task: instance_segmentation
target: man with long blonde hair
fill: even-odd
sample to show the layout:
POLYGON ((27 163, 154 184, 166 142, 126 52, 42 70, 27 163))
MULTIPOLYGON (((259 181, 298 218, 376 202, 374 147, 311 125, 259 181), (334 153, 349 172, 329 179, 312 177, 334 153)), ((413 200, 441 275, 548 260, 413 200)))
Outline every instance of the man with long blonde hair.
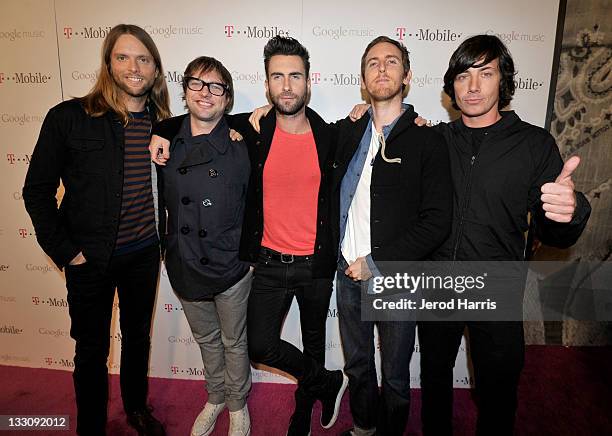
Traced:
POLYGON ((150 345, 150 330, 159 270, 159 241, 153 197, 151 165, 147 148, 152 124, 169 116, 169 98, 159 53, 151 37, 140 26, 121 24, 112 28, 103 43, 101 66, 96 84, 87 96, 63 102, 51 109, 46 117, 33 153, 23 192, 26 208, 32 220, 38 241, 45 252, 60 269, 65 269, 72 337, 76 340, 73 376, 77 403, 77 433, 81 435, 104 435, 107 415, 108 387, 107 364, 110 342, 110 325, 116 288, 119 296, 122 340, 121 353, 121 393, 129 424, 141 435, 164 435, 163 426, 151 413, 147 403, 147 379, 150 345), (64 193, 58 209, 56 195, 60 180, 64 187, 64 193))

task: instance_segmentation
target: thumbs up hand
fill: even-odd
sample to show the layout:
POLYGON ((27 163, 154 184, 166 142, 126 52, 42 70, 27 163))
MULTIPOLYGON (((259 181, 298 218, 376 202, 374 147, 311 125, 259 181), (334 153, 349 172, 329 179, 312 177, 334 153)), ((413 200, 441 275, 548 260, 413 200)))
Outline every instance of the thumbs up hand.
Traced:
POLYGON ((577 156, 573 156, 566 161, 560 173, 557 177, 554 183, 547 183, 541 186, 541 196, 542 206, 546 217, 551 220, 562 223, 567 223, 571 221, 576 207, 576 196, 574 190, 574 184, 572 180, 572 174, 578 166, 581 159, 577 156))

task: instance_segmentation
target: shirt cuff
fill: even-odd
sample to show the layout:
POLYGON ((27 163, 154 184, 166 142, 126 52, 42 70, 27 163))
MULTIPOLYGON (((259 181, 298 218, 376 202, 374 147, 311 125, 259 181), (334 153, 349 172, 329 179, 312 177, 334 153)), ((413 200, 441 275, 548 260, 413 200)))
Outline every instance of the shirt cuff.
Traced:
POLYGON ((366 262, 371 273, 373 277, 381 277, 382 275, 380 271, 377 267, 374 262, 371 254, 367 254, 365 258, 366 262))

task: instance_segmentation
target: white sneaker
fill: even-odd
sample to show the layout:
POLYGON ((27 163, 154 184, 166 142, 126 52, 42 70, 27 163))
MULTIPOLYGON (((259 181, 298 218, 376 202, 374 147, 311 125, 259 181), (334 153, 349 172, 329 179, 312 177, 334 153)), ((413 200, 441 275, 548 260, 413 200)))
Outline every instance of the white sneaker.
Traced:
POLYGON ((229 429, 228 436, 250 436, 250 418, 247 405, 245 404, 243 408, 237 411, 229 413, 230 417, 230 424, 229 429))
POLYGON ((209 436, 214 429, 218 417, 225 407, 225 403, 218 404, 214 404, 207 402, 205 406, 197 417, 191 429, 191 436, 209 436))

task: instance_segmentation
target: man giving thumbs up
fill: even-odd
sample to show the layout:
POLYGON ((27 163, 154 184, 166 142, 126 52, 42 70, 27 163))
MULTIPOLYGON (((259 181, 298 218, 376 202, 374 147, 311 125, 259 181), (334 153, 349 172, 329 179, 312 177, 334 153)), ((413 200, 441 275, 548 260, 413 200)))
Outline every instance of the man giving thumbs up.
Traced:
MULTIPOLYGON (((515 88, 513 59, 501 40, 492 35, 477 35, 465 40, 451 57, 444 79, 444 88, 455 108, 461 110, 461 117, 454 122, 436 127, 447 139, 454 190, 454 218, 450 237, 434 254, 434 259, 450 261, 521 261, 525 259, 526 243, 524 235, 529 228, 530 216, 535 235, 543 244, 567 248, 576 242, 586 225, 591 208, 583 193, 575 192, 572 176, 581 159, 572 156, 564 165, 554 138, 547 131, 521 120, 514 111, 504 110, 512 99, 515 88)), ((476 434, 512 435, 518 399, 517 388, 524 359, 523 326, 521 320, 509 321, 500 316, 500 320, 484 321, 479 320, 424 322, 419 324, 419 339, 421 355, 421 374, 423 434, 437 436, 452 435, 453 367, 464 329, 468 330, 477 394, 480 398, 476 434)), ((522 289, 518 286, 515 293, 520 300, 522 289)))
POLYGON ((578 166, 581 159, 577 156, 573 156, 565 162, 562 171, 556 179, 554 183, 545 183, 541 188, 542 195, 541 200, 543 204, 542 207, 545 212, 545 217, 551 220, 562 223, 567 223, 572 220, 576 206, 576 195, 574 191, 574 184, 572 180, 572 174, 578 166))

